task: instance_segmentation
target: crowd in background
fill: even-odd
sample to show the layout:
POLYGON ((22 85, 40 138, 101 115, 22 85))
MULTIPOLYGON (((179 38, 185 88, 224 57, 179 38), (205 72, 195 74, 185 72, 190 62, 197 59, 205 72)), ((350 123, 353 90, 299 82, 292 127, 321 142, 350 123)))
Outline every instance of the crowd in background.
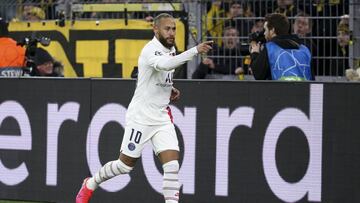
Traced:
MULTIPOLYGON (((63 17, 65 11, 69 5, 74 4, 86 4, 91 3, 95 4, 138 3, 167 3, 171 2, 173 3, 182 1, 154 0, 2 0, 0 3, 0 16, 6 20, 25 21, 51 20, 58 19, 63 17)), ((124 11, 117 12, 100 12, 82 13, 74 14, 73 18, 92 18, 96 19, 101 18, 122 18, 126 17, 141 18, 147 18, 152 19, 158 12, 142 12, 128 13, 124 16, 124 11)))
MULTIPOLYGON (((203 40, 215 40, 214 51, 204 58, 192 76, 187 76, 194 78, 215 78, 219 75, 232 75, 243 80, 243 75, 252 75, 249 56, 246 49, 246 45, 248 42, 248 36, 252 33, 259 33, 263 31, 264 27, 264 17, 270 13, 280 13, 286 15, 290 20, 291 25, 290 34, 298 35, 305 45, 311 50, 312 56, 312 68, 316 76, 344 76, 345 70, 349 68, 349 46, 351 43, 351 33, 349 27, 349 0, 312 0, 308 1, 300 0, 263 0, 221 1, 215 0, 206 2, 206 14, 202 20, 204 33, 203 40)), ((0 16, 9 20, 30 21, 37 21, 47 19, 56 19, 61 18, 63 14, 61 9, 67 0, 22 0, 21 3, 7 9, 5 13, 0 13, 0 16)), ((76 17, 91 18, 124 18, 124 12, 114 13, 105 13, 93 12, 91 13, 81 13, 76 17)), ((168 1, 139 0, 133 1, 129 0, 125 1, 105 0, 71 0, 71 2, 86 3, 119 3, 144 2, 148 3, 155 2, 170 2, 168 1)), ((140 12, 125 15, 134 15, 131 17, 139 17, 150 22, 157 12, 140 12)), ((174 13, 175 17, 179 13, 174 13)), ((12 0, 4 0, 9 2, 12 0)))
MULTIPOLYGON (((206 18, 206 37, 214 40, 220 48, 225 38, 224 31, 229 27, 237 28, 239 35, 239 43, 246 41, 250 33, 263 31, 264 20, 261 18, 271 13, 282 13, 290 19, 291 27, 288 34, 298 35, 304 43, 311 51, 313 59, 312 62, 312 68, 316 76, 343 76, 349 67, 348 59, 349 55, 349 46, 351 43, 349 25, 349 5, 347 1, 334 0, 330 1, 319 0, 315 1, 278 0, 274 1, 228 1, 214 1, 208 4, 208 12, 206 18)), ((243 67, 248 65, 246 56, 233 56, 243 58, 243 67)), ((251 67, 245 69, 247 75, 251 73, 251 67)), ((225 57, 219 55, 215 52, 213 57, 225 57)), ((232 74, 237 74, 233 71, 232 74)), ((227 67, 230 69, 234 67, 227 67)))

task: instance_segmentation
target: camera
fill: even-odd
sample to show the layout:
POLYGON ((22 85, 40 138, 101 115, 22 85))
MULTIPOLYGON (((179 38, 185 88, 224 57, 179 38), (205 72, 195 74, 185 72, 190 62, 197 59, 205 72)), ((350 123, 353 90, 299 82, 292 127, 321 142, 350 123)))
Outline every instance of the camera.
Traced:
POLYGON ((26 47, 26 51, 25 55, 28 57, 33 57, 35 56, 35 52, 38 44, 39 43, 43 46, 47 46, 49 45, 51 41, 50 38, 46 37, 25 37, 22 41, 18 42, 17 45, 24 46, 26 47))
POLYGON ((266 43, 266 39, 264 33, 264 31, 260 31, 262 32, 254 32, 249 35, 249 42, 250 42, 254 41, 258 43, 259 42, 263 44, 264 43, 266 43))
POLYGON ((19 42, 17 42, 17 45, 24 46, 25 46, 26 50, 25 52, 26 60, 26 67, 24 70, 25 74, 30 74, 35 67, 36 67, 36 63, 35 65, 34 60, 38 43, 39 43, 43 46, 49 46, 51 39, 47 37, 25 37, 19 42))
POLYGON ((241 43, 240 47, 240 51, 242 55, 250 55, 250 43, 254 41, 254 42, 262 44, 266 43, 266 39, 264 33, 264 31, 260 31, 262 32, 254 32, 249 34, 249 38, 248 42, 244 43, 241 43))

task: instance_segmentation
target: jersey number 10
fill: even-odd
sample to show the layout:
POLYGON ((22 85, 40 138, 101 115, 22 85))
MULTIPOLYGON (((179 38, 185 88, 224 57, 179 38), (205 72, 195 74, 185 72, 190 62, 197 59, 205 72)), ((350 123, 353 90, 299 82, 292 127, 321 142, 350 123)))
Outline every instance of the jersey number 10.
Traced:
POLYGON ((130 142, 131 141, 133 140, 133 136, 134 138, 134 142, 138 144, 139 144, 142 134, 140 131, 136 131, 135 137, 134 134, 135 130, 133 128, 132 130, 130 138, 130 142))

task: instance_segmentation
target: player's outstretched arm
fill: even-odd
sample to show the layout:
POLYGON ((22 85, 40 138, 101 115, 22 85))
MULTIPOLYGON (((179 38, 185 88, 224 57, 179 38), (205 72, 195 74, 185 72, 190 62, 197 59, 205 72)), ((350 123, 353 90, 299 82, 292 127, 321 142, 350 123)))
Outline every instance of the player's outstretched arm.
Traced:
POLYGON ((176 68, 188 61, 192 60, 193 57, 199 53, 201 54, 206 53, 213 48, 211 46, 213 42, 214 41, 208 41, 200 44, 178 55, 174 56, 166 56, 166 55, 155 57, 153 58, 155 66, 156 69, 160 70, 164 70, 168 71, 176 68))

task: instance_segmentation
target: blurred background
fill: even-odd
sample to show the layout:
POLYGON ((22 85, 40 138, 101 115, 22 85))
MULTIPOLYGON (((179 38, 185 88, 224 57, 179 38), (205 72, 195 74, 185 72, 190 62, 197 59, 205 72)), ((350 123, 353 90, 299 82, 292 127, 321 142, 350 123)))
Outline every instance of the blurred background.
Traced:
POLYGON ((52 42, 46 49, 55 58, 63 64, 65 77, 102 77, 125 78, 136 77, 137 57, 143 45, 152 38, 151 24, 154 17, 161 12, 171 13, 177 20, 178 27, 176 43, 179 53, 205 40, 215 40, 214 51, 205 56, 200 56, 195 60, 190 62, 181 69, 177 69, 176 78, 252 80, 249 54, 248 50, 249 36, 254 36, 263 30, 264 17, 271 12, 282 13, 289 17, 291 24, 291 33, 299 36, 312 52, 313 59, 312 66, 317 81, 352 80, 356 77, 346 78, 346 69, 355 70, 359 68, 360 46, 358 41, 360 26, 359 20, 360 2, 353 0, 247 0, 237 1, 193 0, 173 1, 131 0, 127 1, 101 0, 2 0, 0 4, 0 16, 10 22, 10 34, 19 41, 28 36, 49 37, 52 42), (196 71, 201 65, 205 58, 209 58, 219 65, 221 69, 208 68, 207 72, 199 75, 196 71), (88 53, 89 48, 94 51, 88 53))

